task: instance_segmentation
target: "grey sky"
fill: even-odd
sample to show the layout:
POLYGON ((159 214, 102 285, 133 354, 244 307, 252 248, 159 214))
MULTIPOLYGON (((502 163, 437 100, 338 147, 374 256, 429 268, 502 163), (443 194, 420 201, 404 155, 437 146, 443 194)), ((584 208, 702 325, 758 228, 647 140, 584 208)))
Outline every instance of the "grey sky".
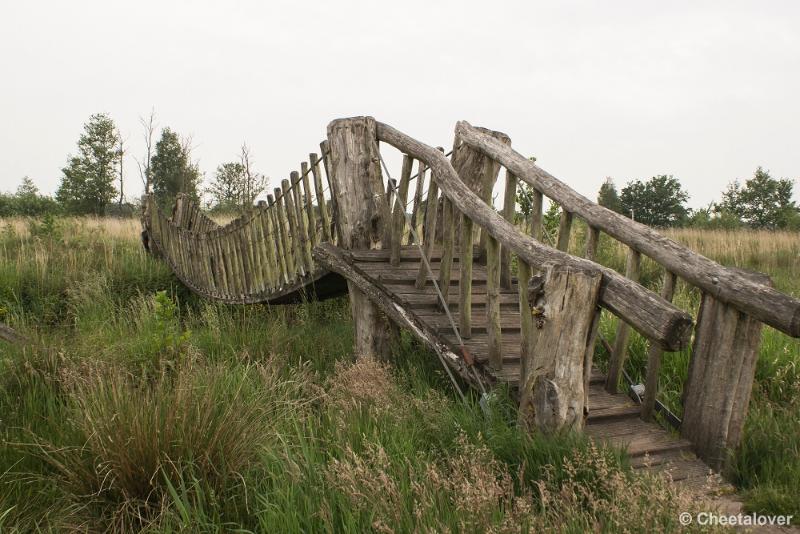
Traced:
MULTIPOLYGON (((509 133, 515 149, 538 158, 540 165, 591 198, 606 175, 619 183, 663 173, 677 175, 691 195, 691 206, 707 204, 734 178, 747 178, 761 164, 776 177, 800 178, 800 31, 800 1, 720 2, 580 1, 558 2, 236 2, 4 1, 0 12, 0 117, 0 190, 13 190, 26 174, 48 193, 56 190, 68 153, 73 152, 84 121, 94 112, 109 112, 127 138, 131 153, 140 156, 143 145, 138 120, 154 106, 159 124, 193 136, 196 156, 208 179, 218 163, 234 159, 243 140, 251 146, 258 169, 276 180, 287 176, 324 136, 327 123, 336 117, 369 114, 431 144, 451 145, 454 123, 461 119, 509 133)), ((132 157, 127 158, 128 192, 142 190, 132 157)))

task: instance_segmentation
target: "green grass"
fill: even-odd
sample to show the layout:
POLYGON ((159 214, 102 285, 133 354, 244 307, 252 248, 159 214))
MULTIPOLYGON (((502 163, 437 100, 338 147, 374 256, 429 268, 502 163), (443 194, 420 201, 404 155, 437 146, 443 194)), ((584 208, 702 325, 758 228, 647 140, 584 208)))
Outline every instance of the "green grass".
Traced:
MULTIPOLYGON (((701 506, 661 480, 633 475, 618 451, 597 449, 578 435, 530 436, 516 427, 514 405, 501 389, 485 415, 474 396, 462 404, 434 356, 406 334, 398 341, 391 366, 367 360, 353 362, 349 308, 346 298, 288 306, 230 306, 203 301, 186 292, 162 264, 142 252, 133 222, 67 220, 32 235, 24 223, 13 221, 0 236, 0 305, 2 318, 34 341, 29 347, 0 346, 0 525, 4 532, 106 531, 111 532, 404 532, 423 531, 482 532, 557 531, 562 532, 679 531, 678 512, 701 506)), ((759 432, 776 432, 797 404, 785 404, 790 377, 782 359, 771 369, 759 366, 759 393, 773 412, 754 408, 737 470, 754 506, 785 506, 797 481, 778 468, 789 459, 773 441, 752 439, 759 432), (776 456, 773 466, 752 461, 767 448, 776 456)), ((764 350, 780 350, 766 342, 764 350)))

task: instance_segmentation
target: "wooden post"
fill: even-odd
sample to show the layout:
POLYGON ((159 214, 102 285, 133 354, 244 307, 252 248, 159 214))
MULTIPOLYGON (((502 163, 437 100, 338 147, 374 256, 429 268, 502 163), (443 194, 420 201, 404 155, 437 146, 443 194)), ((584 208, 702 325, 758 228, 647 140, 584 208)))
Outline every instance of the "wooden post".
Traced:
POLYGON ((465 213, 460 217, 461 223, 460 254, 459 303, 459 325, 461 337, 467 339, 471 337, 472 286, 473 260, 473 222, 465 213))
POLYGON ((295 209, 295 215, 297 223, 296 230, 299 237, 300 251, 305 273, 307 277, 313 270, 313 259, 311 255, 311 246, 309 236, 309 231, 308 222, 305 217, 303 207, 302 181, 297 170, 290 173, 293 201, 295 209))
MULTIPOLYGON (((474 149, 461 141, 457 134, 454 143, 453 153, 451 157, 451 164, 463 182, 487 204, 492 205, 492 191, 500 170, 500 164, 487 156, 483 152, 474 149)), ((504 133, 483 128, 477 128, 481 131, 490 135, 505 145, 511 145, 511 139, 504 133)), ((486 232, 481 232, 479 248, 479 254, 483 263, 485 257, 485 246, 486 232)))
MULTIPOLYGON (((502 214, 505 220, 513 224, 514 222, 516 202, 517 178, 510 171, 506 170, 506 181, 504 195, 504 200, 502 214)), ((510 250, 506 247, 502 247, 501 252, 501 286, 508 290, 511 286, 511 257, 510 250)))
MULTIPOLYGON (((528 375, 527 367, 533 364, 533 347, 535 340, 535 336, 538 331, 534 330, 532 310, 534 304, 530 299, 529 284, 531 280, 532 269, 530 265, 518 257, 518 290, 520 317, 520 332, 521 336, 520 357, 520 371, 518 387, 521 407, 529 405, 528 390, 525 386, 525 379, 528 375)), ((524 410, 520 409, 519 414, 519 424, 526 425, 524 410)))
POLYGON ((487 261, 487 290, 486 311, 489 365, 496 370, 501 370, 503 366, 501 343, 501 315, 500 304, 501 268, 500 245, 494 237, 488 234, 486 243, 487 261))
POLYGON ((443 228, 442 255, 440 265, 438 285, 443 297, 444 302, 439 305, 447 305, 451 275, 451 270, 453 258, 455 235, 455 228, 456 212, 452 203, 448 198, 443 195, 442 223, 443 228))
POLYGON ((308 233, 310 240, 310 247, 316 246, 318 242, 316 227, 316 218, 313 207, 312 192, 310 186, 310 180, 308 176, 310 172, 308 164, 305 162, 301 162, 301 176, 303 187, 303 195, 308 225, 308 233))
POLYGON ((397 267, 400 263, 401 254, 401 248, 406 221, 406 204, 410 178, 412 170, 413 160, 410 156, 404 154, 401 173, 401 177, 396 197, 392 218, 390 264, 397 267))
POLYGON ((320 148, 321 152, 320 156, 322 160, 328 185, 331 204, 331 218, 333 225, 333 232, 332 239, 336 238, 337 245, 342 242, 341 231, 339 225, 339 220, 337 200, 337 193, 334 187, 334 182, 331 177, 332 169, 330 158, 330 148, 328 140, 323 140, 320 144, 320 148))
POLYGON ((309 159, 314 180, 314 185, 318 207, 322 221, 322 240, 326 242, 331 240, 332 237, 330 225, 330 219, 325 199, 318 159, 317 154, 311 153, 309 159))
MULTIPOLYGON (((278 228, 282 253, 281 258, 285 258, 285 261, 280 261, 284 270, 284 277, 287 283, 295 279, 296 267, 296 261, 299 261, 296 255, 294 247, 290 241, 287 229, 288 221, 283 192, 281 188, 274 188, 276 214, 275 215, 278 228)), ((268 196, 268 200, 271 201, 268 196)))
MULTIPOLYGON (((658 387, 658 380, 663 352, 663 348, 656 343, 650 342, 648 352, 648 357, 646 373, 645 391, 641 409, 641 417, 645 420, 652 420, 655 406, 658 387)), ((677 278, 675 274, 665 270, 661 296, 670 303, 673 299, 677 278)))
MULTIPOLYGON (((330 151, 330 177, 337 208, 337 224, 341 233, 339 246, 346 249, 379 249, 383 243, 383 237, 390 221, 386 214, 387 210, 384 186, 382 182, 375 120, 371 117, 356 117, 336 120, 328 125, 327 134, 330 151)), ((356 285, 347 280, 354 324, 354 350, 357 357, 373 357, 386 360, 391 353, 391 342, 397 330, 356 285)))
MULTIPOLYGON (((430 260, 435 242, 438 210, 438 186, 435 181, 431 179, 428 190, 426 203, 425 216, 425 220, 423 230, 424 234, 423 241, 423 254, 430 260)), ((423 289, 428 276, 428 272, 424 262, 421 259, 419 269, 415 285, 416 289, 423 289)))
POLYGON ((543 282, 531 290, 536 293, 528 297, 534 304, 536 338, 532 353, 528 353, 528 361, 525 366, 525 375, 521 380, 521 397, 527 403, 520 406, 522 420, 543 431, 550 432, 565 428, 579 430, 583 427, 586 397, 584 375, 587 347, 592 340, 602 275, 598 270, 587 270, 564 266, 552 266, 547 269, 543 282))
MULTIPOLYGON (((723 469, 728 459, 729 451, 739 444, 750 398, 760 346, 762 323, 730 305, 721 302, 705 292, 702 298, 688 373, 683 395, 684 414, 680 434, 693 443, 695 452, 714 469, 723 469)), ((737 270, 755 283, 771 286, 771 281, 767 275, 737 270)))
POLYGON ((571 230, 573 219, 573 215, 562 207, 560 218, 557 242, 557 249, 566 252, 568 252, 571 230))
MULTIPOLYGON (((630 326, 620 318, 617 327, 613 352, 610 358, 609 365, 609 369, 605 387, 608 392, 615 395, 618 391, 618 386, 627 356, 627 349, 630 332, 630 326)), ((639 281, 640 253, 629 247, 626 263, 626 277, 635 282, 639 281)))
POLYGON ((543 194, 534 188, 533 193, 531 215, 531 236, 538 241, 542 242, 543 234, 543 194))
POLYGON ((596 261, 598 245, 599 245, 600 231, 597 227, 591 226, 587 226, 587 234, 584 257, 592 261, 596 261))
MULTIPOLYGON (((422 161, 418 161, 418 171, 415 186, 411 218, 412 227, 420 238, 421 240, 421 223, 420 210, 422 199, 423 190, 426 173, 426 166, 422 161)), ((410 233, 408 244, 414 244, 414 233, 410 233)))

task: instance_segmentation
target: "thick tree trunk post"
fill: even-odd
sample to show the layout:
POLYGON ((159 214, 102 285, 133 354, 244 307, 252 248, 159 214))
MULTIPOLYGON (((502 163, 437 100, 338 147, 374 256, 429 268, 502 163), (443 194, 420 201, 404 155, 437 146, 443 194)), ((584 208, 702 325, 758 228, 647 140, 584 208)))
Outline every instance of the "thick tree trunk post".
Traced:
MULTIPOLYGON (((380 249, 385 244, 382 240, 390 223, 387 213, 385 190, 381 175, 375 119, 370 116, 335 120, 328 125, 327 134, 330 151, 330 180, 336 207, 337 224, 341 239, 339 246, 346 249, 380 249)), ((396 329, 358 287, 348 281, 348 285, 354 326, 354 351, 357 357, 373 357, 386 360, 390 355, 390 344, 396 329)))
MULTIPOLYGON (((506 181, 504 195, 504 201, 502 214, 505 219, 514 225, 516 201, 517 179, 510 171, 506 171, 506 181)), ((506 247, 501 247, 501 286, 505 289, 510 289, 512 277, 511 274, 511 255, 510 250, 506 247)))
POLYGON ((526 375, 521 378, 521 397, 525 402, 520 408, 520 419, 547 433, 565 428, 579 430, 583 427, 586 398, 586 384, 584 378, 588 345, 592 342, 596 324, 596 313, 602 275, 599 271, 562 266, 550 266, 543 279, 531 286, 529 300, 533 306, 535 337, 533 350, 524 366, 526 375))
MULTIPOLYGON (((630 333, 630 326, 625 322, 620 320, 617 327, 613 352, 610 357, 609 368, 606 384, 606 391, 615 395, 618 391, 618 386, 624 367, 627 356, 627 350, 630 333)), ((635 282, 639 281, 639 275, 641 254, 632 248, 629 248, 626 263, 626 277, 635 282)))
MULTIPOLYGON (((684 414, 681 430, 682 436, 692 442, 696 453, 715 469, 723 468, 728 458, 729 450, 735 448, 740 440, 750 398, 761 339, 761 322, 705 293, 702 298, 688 374, 683 396, 684 414)), ((769 277, 763 274, 740 271, 742 275, 757 283, 771 285, 769 277)))
MULTIPOLYGON (((492 192, 500 170, 500 164, 487 156, 482 152, 474 149, 461 141, 456 134, 451 162, 453 167, 463 182, 486 203, 491 206, 492 198, 492 192)), ((477 128, 482 132, 490 135, 505 145, 511 145, 511 139, 504 133, 483 128, 477 128)), ((485 233, 481 231, 482 235, 479 246, 481 262, 485 262, 485 233)), ((462 247, 462 256, 464 256, 463 245, 462 247)))

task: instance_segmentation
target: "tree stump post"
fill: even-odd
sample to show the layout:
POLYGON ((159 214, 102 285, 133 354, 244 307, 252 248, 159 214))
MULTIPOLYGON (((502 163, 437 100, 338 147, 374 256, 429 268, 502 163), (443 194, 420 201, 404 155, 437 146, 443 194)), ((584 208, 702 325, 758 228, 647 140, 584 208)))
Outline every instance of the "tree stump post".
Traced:
MULTIPOLYGON (((696 332, 683 397, 684 415, 681 427, 681 435, 693 443, 696 453, 713 468, 719 470, 726 465, 729 451, 739 444, 750 398, 760 346, 762 322, 716 299, 704 292, 698 314, 696 332)), ((758 283, 771 286, 771 280, 767 275, 737 270, 743 275, 758 283)))
MULTIPOLYGON (((386 203, 386 191, 381 177, 379 153, 375 120, 371 117, 354 117, 334 120, 328 125, 327 135, 330 152, 330 169, 331 187, 337 210, 337 221, 341 239, 339 246, 345 249, 375 249, 388 248, 385 237, 391 222, 386 203)), ((398 331, 360 289, 348 280, 348 287, 354 326, 354 351, 357 357, 373 357, 386 360, 390 355, 391 342, 398 331)))
POLYGON ((544 275, 532 278, 527 299, 531 307, 533 316, 531 351, 524 351, 527 361, 521 366, 526 372, 520 383, 520 421, 546 433, 563 429, 579 430, 583 428, 586 403, 587 374, 591 369, 589 345, 593 345, 599 294, 602 276, 599 271, 563 266, 550 266, 544 275))

